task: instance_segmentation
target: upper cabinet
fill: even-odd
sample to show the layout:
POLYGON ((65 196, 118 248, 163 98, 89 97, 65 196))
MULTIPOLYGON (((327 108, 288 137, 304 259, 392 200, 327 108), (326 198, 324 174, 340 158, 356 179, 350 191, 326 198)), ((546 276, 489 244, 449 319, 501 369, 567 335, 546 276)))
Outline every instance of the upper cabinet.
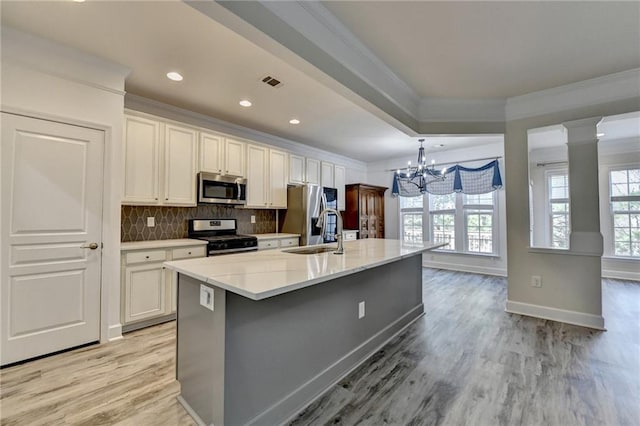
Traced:
POLYGON ((177 205, 196 205, 196 186, 197 132, 192 129, 184 128, 169 124, 165 124, 164 152, 164 204, 177 205))
POLYGON ((310 158, 306 158, 306 182, 310 184, 320 185, 321 181, 320 176, 321 176, 320 165, 320 161, 316 159, 310 158))
POLYGON ((306 182, 306 176, 305 157, 293 154, 289 154, 289 182, 295 184, 302 184, 306 182))
POLYGON ((335 165, 334 170, 334 186, 338 191, 338 210, 343 211, 345 210, 345 195, 346 173, 346 168, 343 166, 335 165))
POLYGON ((200 171, 236 176, 245 177, 245 143, 237 140, 209 133, 200 132, 200 171))
POLYGON ((124 132, 124 166, 125 171, 122 203, 132 205, 165 205, 192 206, 196 205, 196 187, 197 132, 192 129, 132 115, 125 115, 124 132))
POLYGON ((321 163, 321 185, 324 187, 335 188, 334 183, 334 164, 323 161, 321 163))
POLYGON ((254 208, 287 208, 287 193, 288 169, 287 165, 288 159, 285 152, 257 145, 247 144, 247 207, 254 208))

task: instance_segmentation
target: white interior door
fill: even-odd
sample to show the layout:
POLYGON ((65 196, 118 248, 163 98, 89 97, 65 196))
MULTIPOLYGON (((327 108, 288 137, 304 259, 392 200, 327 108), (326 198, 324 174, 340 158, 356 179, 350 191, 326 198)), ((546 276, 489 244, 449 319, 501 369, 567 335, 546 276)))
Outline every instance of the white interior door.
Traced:
POLYGON ((2 229, 0 252, 1 256, 1 336, 0 361, 2 365, 99 340, 100 317, 102 195, 104 132, 66 124, 2 113, 1 170, 1 219, 2 229))

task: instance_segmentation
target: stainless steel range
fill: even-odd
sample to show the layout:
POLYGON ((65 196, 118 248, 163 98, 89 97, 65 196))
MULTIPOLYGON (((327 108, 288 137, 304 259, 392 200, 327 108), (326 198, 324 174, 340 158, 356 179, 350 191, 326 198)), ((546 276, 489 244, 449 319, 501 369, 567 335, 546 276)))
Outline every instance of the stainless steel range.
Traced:
POLYGON ((247 251, 253 251, 257 250, 257 238, 253 236, 237 234, 237 223, 236 219, 190 219, 188 222, 188 237, 208 241, 207 250, 209 256, 223 254, 247 251))

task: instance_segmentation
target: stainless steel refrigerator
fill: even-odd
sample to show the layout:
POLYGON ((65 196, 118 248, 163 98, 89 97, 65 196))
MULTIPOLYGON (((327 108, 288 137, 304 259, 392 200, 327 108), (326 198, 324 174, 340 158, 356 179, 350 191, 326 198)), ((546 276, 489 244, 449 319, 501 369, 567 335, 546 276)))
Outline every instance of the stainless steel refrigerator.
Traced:
POLYGON ((337 189, 321 187, 317 185, 306 184, 302 185, 289 186, 287 190, 287 210, 280 212, 280 232, 301 234, 300 244, 304 246, 336 241, 335 236, 337 229, 337 218, 335 214, 328 214, 321 229, 316 226, 320 212, 327 207, 337 209, 337 189))

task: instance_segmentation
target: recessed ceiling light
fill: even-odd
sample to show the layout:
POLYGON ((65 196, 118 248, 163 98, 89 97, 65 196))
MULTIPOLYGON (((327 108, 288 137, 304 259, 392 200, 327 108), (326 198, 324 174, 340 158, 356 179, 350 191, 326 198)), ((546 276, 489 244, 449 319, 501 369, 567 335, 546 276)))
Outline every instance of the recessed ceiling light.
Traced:
POLYGON ((294 125, 300 124, 300 120, 294 118, 294 119, 289 120, 290 125, 291 124, 295 124, 294 125))
POLYGON ((439 144, 439 147, 443 147, 446 145, 442 144, 439 144))
POLYGON ((73 0, 74 2, 81 3, 85 1, 86 0, 73 0))
POLYGON ((606 133, 597 133, 597 137, 600 138, 606 135, 604 134, 606 133))
POLYGON ((183 76, 177 72, 170 72, 166 74, 167 78, 168 78, 174 81, 181 81, 183 80, 183 76))
POLYGON ((248 100, 241 100, 239 103, 240 105, 244 107, 248 107, 252 106, 252 103, 248 100))

